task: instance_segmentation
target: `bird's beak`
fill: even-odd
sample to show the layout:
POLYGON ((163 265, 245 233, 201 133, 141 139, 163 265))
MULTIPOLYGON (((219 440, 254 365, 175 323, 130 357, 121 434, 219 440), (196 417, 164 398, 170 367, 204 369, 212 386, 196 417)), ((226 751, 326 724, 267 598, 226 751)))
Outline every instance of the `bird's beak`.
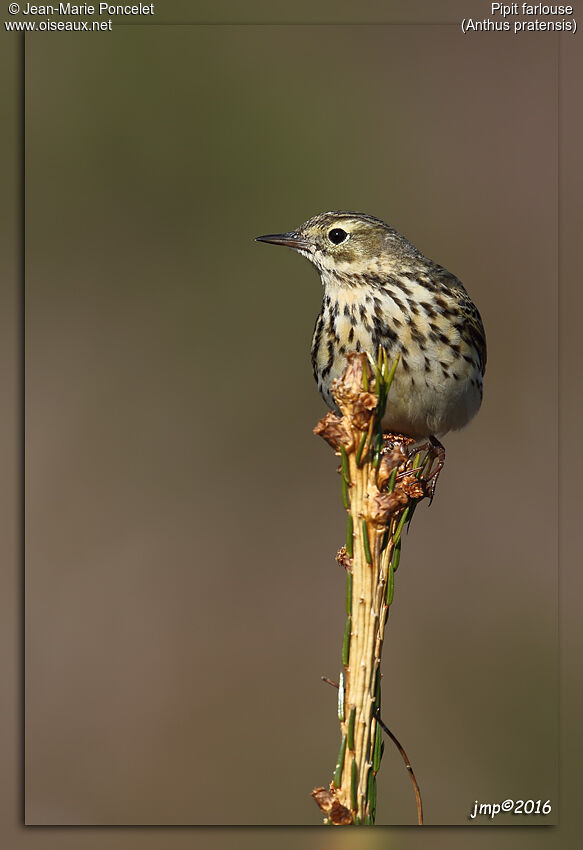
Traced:
POLYGON ((311 243, 302 238, 294 231, 280 234, 270 234, 256 237, 255 241, 263 242, 290 247, 299 250, 310 250, 314 247, 311 243))

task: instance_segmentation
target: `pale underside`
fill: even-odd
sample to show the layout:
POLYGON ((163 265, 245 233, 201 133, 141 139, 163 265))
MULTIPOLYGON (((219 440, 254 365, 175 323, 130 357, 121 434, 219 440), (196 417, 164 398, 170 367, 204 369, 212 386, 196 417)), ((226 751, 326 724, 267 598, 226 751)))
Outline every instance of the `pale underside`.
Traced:
MULTIPOLYGON (((347 287, 323 274, 325 293, 322 315, 319 319, 332 332, 344 349, 330 362, 327 346, 322 344, 314 352, 314 370, 320 391, 329 406, 335 408, 332 392, 332 382, 340 377, 346 365, 346 353, 353 351, 369 352, 375 360, 379 343, 386 348, 391 360, 398 352, 401 358, 391 388, 383 426, 385 430, 406 434, 419 439, 430 435, 441 436, 449 431, 464 427, 479 410, 482 394, 482 374, 475 351, 448 317, 433 314, 432 323, 447 337, 448 343, 425 335, 421 344, 411 336, 411 316, 392 300, 390 289, 364 294, 364 302, 372 313, 375 297, 388 323, 398 326, 398 339, 382 338, 367 317, 359 313, 364 293, 357 287, 347 287), (356 313, 359 321, 352 319, 356 313)), ((409 278, 407 285, 420 302, 427 302, 431 297, 425 288, 411 283, 409 278)), ((418 315, 413 323, 419 326, 420 320, 418 315)), ((395 290, 397 301, 401 302, 395 290)), ((313 345, 317 334, 317 325, 313 345)))

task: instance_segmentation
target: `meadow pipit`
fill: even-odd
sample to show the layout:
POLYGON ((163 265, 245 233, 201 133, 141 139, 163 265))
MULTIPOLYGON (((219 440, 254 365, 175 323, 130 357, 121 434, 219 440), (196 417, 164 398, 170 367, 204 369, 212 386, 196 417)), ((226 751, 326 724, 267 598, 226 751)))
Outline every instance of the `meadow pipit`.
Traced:
POLYGON ((408 435, 416 439, 434 438, 467 425, 481 405, 486 357, 486 340, 480 314, 462 284, 453 274, 426 257, 403 236, 381 220, 367 214, 335 211, 315 216, 294 231, 257 237, 258 241, 291 247, 310 260, 319 272, 324 289, 322 309, 316 321, 312 342, 312 363, 319 390, 329 407, 337 411, 331 391, 333 381, 341 376, 346 366, 346 354, 351 351, 366 352, 376 361, 379 346, 384 346, 391 361, 399 354, 399 362, 391 388, 383 429, 388 432, 408 435))

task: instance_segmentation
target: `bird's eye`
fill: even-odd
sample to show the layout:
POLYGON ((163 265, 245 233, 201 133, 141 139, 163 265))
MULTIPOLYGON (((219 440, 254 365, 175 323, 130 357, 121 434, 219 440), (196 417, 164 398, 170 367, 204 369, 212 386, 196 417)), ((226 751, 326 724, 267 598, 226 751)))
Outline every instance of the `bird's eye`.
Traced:
POLYGON ((339 245, 347 239, 349 234, 344 230, 340 228, 335 228, 328 232, 328 239, 335 245, 339 245))

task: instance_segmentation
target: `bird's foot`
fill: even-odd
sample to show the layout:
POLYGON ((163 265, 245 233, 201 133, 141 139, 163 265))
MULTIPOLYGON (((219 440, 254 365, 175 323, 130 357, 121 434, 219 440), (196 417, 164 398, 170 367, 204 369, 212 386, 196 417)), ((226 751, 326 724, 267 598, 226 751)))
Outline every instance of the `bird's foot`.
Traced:
POLYGON ((427 464, 426 468, 426 472, 422 479, 431 506, 433 500, 439 475, 445 463, 445 448, 439 440, 432 434, 426 443, 421 446, 417 446, 411 449, 409 457, 413 456, 422 451, 426 451, 427 453, 424 465, 427 464), (437 462, 433 469, 434 461, 437 462))
POLYGON ((402 448, 407 457, 409 454, 409 448, 410 444, 415 442, 414 438, 401 434, 389 432, 383 432, 383 452, 389 452, 398 446, 398 447, 402 448))

